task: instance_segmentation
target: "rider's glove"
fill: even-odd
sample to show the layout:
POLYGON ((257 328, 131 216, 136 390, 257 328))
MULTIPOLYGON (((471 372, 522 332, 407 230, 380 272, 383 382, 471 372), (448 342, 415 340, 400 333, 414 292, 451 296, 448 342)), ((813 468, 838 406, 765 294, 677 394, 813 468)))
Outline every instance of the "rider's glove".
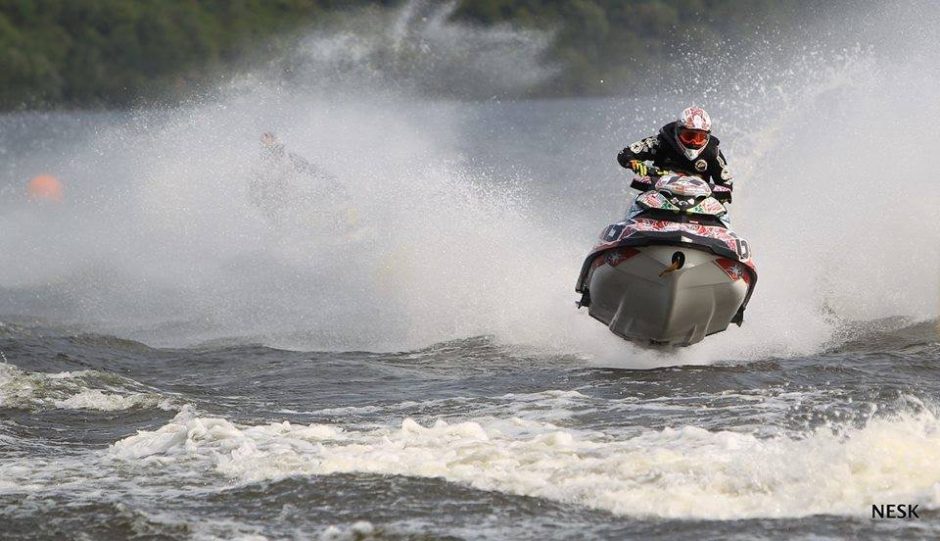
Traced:
POLYGON ((630 169, 634 171, 637 175, 642 176, 647 176, 649 172, 649 168, 643 161, 637 160, 630 160, 629 165, 630 169))

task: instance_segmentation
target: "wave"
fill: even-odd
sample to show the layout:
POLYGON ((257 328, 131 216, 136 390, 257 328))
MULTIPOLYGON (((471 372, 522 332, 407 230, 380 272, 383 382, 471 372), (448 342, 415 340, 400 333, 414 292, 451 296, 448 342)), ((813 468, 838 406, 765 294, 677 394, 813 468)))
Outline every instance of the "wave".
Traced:
POLYGON ((873 503, 906 502, 935 510, 940 503, 935 487, 940 480, 940 418, 924 407, 884 417, 873 417, 862 427, 831 424, 808 433, 760 437, 748 433, 706 430, 692 426, 643 431, 634 437, 616 438, 599 432, 566 430, 549 423, 508 419, 472 419, 453 423, 439 420, 427 427, 407 418, 397 427, 359 431, 326 424, 302 426, 285 422, 241 427, 222 418, 200 417, 188 408, 159 430, 141 432, 115 443, 108 451, 112 457, 132 464, 157 461, 165 467, 203 468, 245 484, 293 476, 363 473, 441 478, 480 489, 541 498, 603 510, 624 516, 699 519, 789 518, 821 514, 867 517, 873 503))
POLYGON ((4 408, 37 411, 48 409, 112 411, 155 408, 170 411, 180 408, 175 399, 151 390, 135 381, 110 373, 91 370, 73 371, 56 373, 28 372, 6 363, 0 363, 0 408, 4 408))

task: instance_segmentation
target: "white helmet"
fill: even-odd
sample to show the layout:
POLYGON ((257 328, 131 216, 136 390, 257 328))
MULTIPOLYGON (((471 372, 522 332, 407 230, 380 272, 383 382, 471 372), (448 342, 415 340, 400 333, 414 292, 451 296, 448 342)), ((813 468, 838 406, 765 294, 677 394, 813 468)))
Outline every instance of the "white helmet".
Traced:
POLYGON ((699 156, 706 147, 710 139, 711 123, 710 115, 703 109, 695 106, 684 109, 680 114, 676 126, 675 140, 687 159, 694 160, 699 156))

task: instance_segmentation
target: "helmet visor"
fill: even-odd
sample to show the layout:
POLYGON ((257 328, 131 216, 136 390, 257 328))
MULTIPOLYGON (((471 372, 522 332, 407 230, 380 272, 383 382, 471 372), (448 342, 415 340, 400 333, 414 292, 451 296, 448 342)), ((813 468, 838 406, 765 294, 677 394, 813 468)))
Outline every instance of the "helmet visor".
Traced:
POLYGON ((709 139, 709 133, 703 130, 688 129, 686 128, 680 128, 678 134, 678 138, 681 143, 688 148, 695 149, 699 149, 706 145, 709 139))

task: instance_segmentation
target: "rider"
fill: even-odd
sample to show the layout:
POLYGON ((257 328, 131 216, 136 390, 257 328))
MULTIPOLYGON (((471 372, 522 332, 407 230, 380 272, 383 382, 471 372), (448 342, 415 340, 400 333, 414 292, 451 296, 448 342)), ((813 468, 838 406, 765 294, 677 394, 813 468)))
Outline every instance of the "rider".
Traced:
POLYGON ((316 200, 329 207, 343 193, 343 189, 336 177, 297 154, 287 151, 284 144, 271 132, 265 132, 261 135, 262 155, 249 175, 248 190, 249 201, 270 221, 278 222, 288 214, 298 214, 302 212, 299 207, 309 200, 316 200))
POLYGON ((621 151, 617 158, 621 166, 633 170, 637 175, 645 176, 649 174, 649 167, 643 162, 652 161, 654 166, 663 169, 699 175, 705 180, 731 187, 733 182, 733 177, 728 168, 726 160, 719 148, 719 139, 711 135, 711 119, 704 109, 692 106, 683 110, 677 120, 662 127, 659 134, 637 141, 621 151))
POLYGON ((354 232, 358 224, 358 214, 346 187, 336 176, 299 155, 287 150, 272 132, 264 132, 261 136, 262 153, 261 158, 252 169, 248 183, 248 194, 251 204, 262 213, 269 223, 275 225, 312 226, 322 231, 331 231, 346 235, 354 232))
POLYGON ((264 150, 263 158, 267 163, 267 167, 284 168, 292 172, 302 174, 322 182, 336 182, 335 177, 310 162, 299 155, 292 152, 287 152, 284 145, 273 132, 263 132, 260 139, 264 150))

